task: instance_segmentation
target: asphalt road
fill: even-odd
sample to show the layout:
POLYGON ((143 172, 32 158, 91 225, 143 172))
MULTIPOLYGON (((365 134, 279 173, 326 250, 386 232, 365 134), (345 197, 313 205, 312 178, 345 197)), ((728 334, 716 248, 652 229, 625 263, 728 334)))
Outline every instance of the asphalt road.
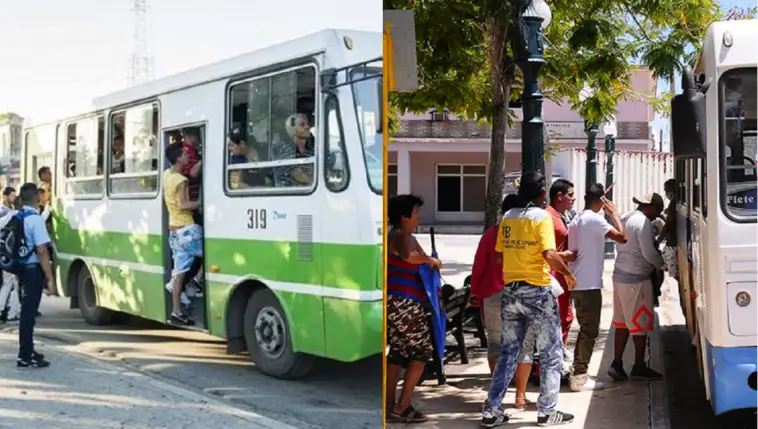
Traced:
POLYGON ((758 428, 755 414, 743 413, 736 415, 732 421, 726 422, 714 416, 711 405, 706 398, 704 386, 698 371, 697 360, 679 304, 677 293, 673 292, 668 298, 664 296, 659 311, 660 327, 656 343, 659 350, 658 359, 652 360, 665 375, 664 380, 660 383, 651 384, 653 400, 652 406, 654 418, 656 414, 664 416, 666 420, 657 425, 653 425, 653 429, 715 429, 719 428, 734 429, 753 429, 758 428))
POLYGON ((68 300, 46 296, 41 307, 42 317, 37 320, 37 336, 76 345, 78 349, 99 358, 114 361, 195 390, 222 399, 270 418, 300 428, 356 429, 381 427, 382 365, 379 355, 350 365, 329 361, 319 361, 310 377, 296 381, 275 380, 257 371, 246 355, 226 355, 224 341, 201 333, 174 328, 137 318, 124 317, 123 323, 104 327, 90 326, 84 323, 77 310, 68 310, 68 300))

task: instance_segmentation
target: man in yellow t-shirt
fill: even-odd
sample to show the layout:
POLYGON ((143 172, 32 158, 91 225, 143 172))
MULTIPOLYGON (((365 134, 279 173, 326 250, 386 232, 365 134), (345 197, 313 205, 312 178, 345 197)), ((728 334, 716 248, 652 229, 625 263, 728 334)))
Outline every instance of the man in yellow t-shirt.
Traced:
POLYGON ((499 228, 496 246, 497 258, 503 265, 504 286, 501 310, 502 328, 500 353, 493 376, 488 398, 483 411, 482 424, 486 427, 494 427, 509 421, 501 405, 507 387, 513 378, 527 328, 532 330, 540 357, 541 372, 540 391, 538 402, 538 424, 545 426, 573 422, 573 415, 556 410, 562 372, 563 348, 558 304, 551 287, 551 268, 563 274, 569 289, 576 287, 576 280, 556 250, 552 216, 542 208, 546 201, 547 182, 541 173, 526 172, 521 176, 518 194, 524 203, 521 207, 513 208, 504 213, 499 228))
MULTIPOLYGON (((189 197, 188 180, 181 172, 188 162, 186 154, 178 143, 172 143, 167 146, 165 153, 167 159, 172 166, 163 172, 164 200, 167 208, 169 221, 169 244, 173 259, 173 268, 171 281, 165 286, 172 294, 172 303, 173 307, 170 319, 172 323, 187 325, 195 324, 184 312, 181 305, 183 300, 189 301, 183 293, 183 282, 185 274, 189 271, 195 258, 203 256, 202 237, 202 228, 193 221, 193 213, 198 207, 198 201, 191 201, 189 197)), ((198 275, 202 277, 202 267, 198 275)))

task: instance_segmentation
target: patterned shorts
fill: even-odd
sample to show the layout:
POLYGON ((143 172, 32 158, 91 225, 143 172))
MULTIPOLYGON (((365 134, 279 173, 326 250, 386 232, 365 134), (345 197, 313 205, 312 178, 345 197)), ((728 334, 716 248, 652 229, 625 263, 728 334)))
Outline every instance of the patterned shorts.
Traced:
POLYGON ((174 266, 172 277, 189 271, 195 257, 203 257, 203 243, 202 228, 196 224, 192 224, 171 232, 169 236, 169 246, 172 254, 174 266))
POLYGON ((671 277, 678 278, 677 250, 677 248, 672 246, 665 246, 662 251, 662 257, 664 261, 664 266, 668 272, 671 277))
POLYGON ((387 362, 391 364, 402 365, 411 360, 426 362, 430 360, 433 354, 433 348, 430 327, 422 304, 407 298, 390 295, 387 299, 387 341, 389 348, 387 362))

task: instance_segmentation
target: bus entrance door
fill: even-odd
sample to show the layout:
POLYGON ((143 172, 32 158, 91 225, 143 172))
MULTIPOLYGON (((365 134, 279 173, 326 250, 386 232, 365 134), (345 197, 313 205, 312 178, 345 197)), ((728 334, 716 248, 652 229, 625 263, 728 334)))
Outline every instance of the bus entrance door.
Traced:
MULTIPOLYGON (((204 229, 203 212, 202 166, 205 131, 205 125, 188 125, 164 130, 164 147, 176 143, 180 144, 186 157, 186 165, 181 172, 188 179, 187 192, 190 201, 199 201, 198 208, 193 213, 193 221, 199 228, 199 233, 190 234, 181 229, 177 230, 171 227, 164 195, 164 214, 163 218, 164 236, 165 273, 166 319, 170 324, 207 331, 205 279, 204 261, 202 257, 205 245, 202 233, 204 229), (181 275, 181 282, 180 309, 175 309, 173 303, 174 275, 181 275), (172 249, 171 240, 176 240, 174 246, 181 246, 185 251, 177 258, 172 249), (177 264, 181 264, 183 273, 176 269, 177 264)), ((167 158, 165 168, 172 168, 167 158)))

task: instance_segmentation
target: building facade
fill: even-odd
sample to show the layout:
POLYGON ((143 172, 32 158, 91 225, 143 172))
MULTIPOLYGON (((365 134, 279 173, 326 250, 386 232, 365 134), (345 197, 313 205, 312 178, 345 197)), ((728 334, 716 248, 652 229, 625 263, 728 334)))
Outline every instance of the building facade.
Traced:
POLYGON ((0 186, 9 186, 18 187, 20 180, 20 168, 22 155, 21 151, 23 134, 23 118, 17 114, 11 113, 0 113, 0 186))
MULTIPOLYGON (((428 226, 437 225, 480 224, 484 217, 484 201, 491 132, 490 124, 478 124, 474 121, 460 120, 448 114, 430 111, 427 115, 404 115, 400 117, 400 127, 388 149, 388 181, 386 188, 389 195, 412 193, 420 196, 426 201, 421 211, 421 224, 428 226)), ((616 123, 616 150, 648 151, 653 149, 654 143, 650 122, 655 119, 652 105, 640 100, 621 100, 617 106, 616 123)), ((550 147, 557 149, 584 148, 587 143, 584 121, 566 102, 559 104, 546 99, 543 108, 543 119, 546 125, 550 147)), ((515 109, 518 119, 506 132, 506 171, 517 175, 521 168, 521 109, 515 109)), ((635 91, 655 95, 656 83, 650 70, 640 67, 633 73, 632 80, 635 91)), ((599 149, 603 148, 604 135, 601 127, 596 141, 599 149)), ((547 170, 566 171, 559 165, 550 165, 547 170)))

